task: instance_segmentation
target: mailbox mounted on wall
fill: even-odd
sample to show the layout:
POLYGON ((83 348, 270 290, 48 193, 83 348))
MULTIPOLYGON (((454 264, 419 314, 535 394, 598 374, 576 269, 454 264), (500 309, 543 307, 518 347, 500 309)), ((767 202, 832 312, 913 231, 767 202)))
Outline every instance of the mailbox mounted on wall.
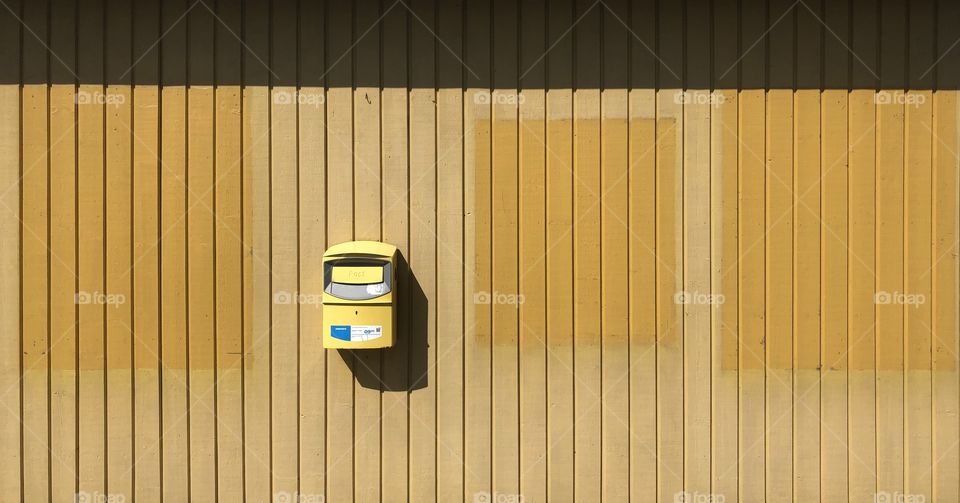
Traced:
POLYGON ((326 251, 323 257, 324 284, 323 303, 323 348, 362 349, 392 347, 396 340, 396 277, 397 247, 385 243, 369 241, 355 241, 334 245, 326 251))

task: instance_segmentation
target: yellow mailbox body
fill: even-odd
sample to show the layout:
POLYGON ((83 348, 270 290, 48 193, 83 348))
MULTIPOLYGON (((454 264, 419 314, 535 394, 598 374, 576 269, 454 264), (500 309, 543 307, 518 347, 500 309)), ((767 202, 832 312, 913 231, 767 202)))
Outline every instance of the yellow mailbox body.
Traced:
POLYGON ((396 340, 396 284, 397 250, 395 246, 375 241, 355 241, 334 245, 325 252, 323 259, 324 281, 323 306, 323 344, 324 348, 362 349, 392 347, 396 340))

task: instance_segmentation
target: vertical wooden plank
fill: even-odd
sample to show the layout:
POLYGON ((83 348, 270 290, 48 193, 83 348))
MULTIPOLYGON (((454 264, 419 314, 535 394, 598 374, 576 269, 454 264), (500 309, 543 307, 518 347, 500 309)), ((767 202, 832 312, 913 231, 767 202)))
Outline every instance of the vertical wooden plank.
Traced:
POLYGON ((408 189, 411 185, 409 162, 409 127, 412 117, 409 112, 408 81, 408 26, 413 20, 406 9, 397 8, 390 11, 383 20, 383 80, 391 86, 384 90, 382 117, 383 133, 380 163, 382 167, 382 234, 385 241, 395 245, 404 259, 398 269, 398 282, 401 289, 398 301, 397 324, 401 343, 382 354, 382 378, 391 391, 382 395, 380 431, 382 446, 380 485, 383 498, 390 501, 406 501, 409 497, 409 474, 418 468, 409 464, 410 429, 415 420, 409 416, 409 395, 400 391, 409 390, 412 380, 421 376, 426 369, 418 370, 416 375, 411 375, 410 364, 411 344, 413 340, 410 314, 413 304, 410 300, 413 279, 408 262, 410 258, 410 210, 408 189))
POLYGON ((711 449, 710 392, 711 383, 710 366, 711 359, 710 340, 710 310, 716 301, 711 294, 710 263, 710 144, 711 93, 707 90, 693 90, 685 92, 689 99, 683 107, 683 189, 682 196, 683 241, 682 298, 678 298, 683 312, 683 338, 684 490, 695 495, 705 495, 711 493, 710 470, 711 449))
POLYGON ((573 216, 573 248, 574 394, 574 499, 585 501, 601 500, 601 422, 602 400, 601 363, 602 332, 600 310, 601 286, 601 237, 600 132, 601 109, 600 96, 601 55, 600 25, 603 10, 591 3, 579 0, 576 4, 577 22, 574 41, 575 75, 575 89, 573 99, 573 216))
POLYGON ((162 494, 166 500, 187 500, 189 496, 189 468, 187 375, 186 276, 186 94, 185 87, 186 63, 182 57, 186 44, 186 24, 177 22, 186 10, 185 2, 165 3, 162 13, 161 32, 170 31, 161 42, 161 78, 164 85, 160 92, 160 223, 159 314, 160 318, 161 398, 162 408, 160 421, 162 436, 161 447, 162 494))
POLYGON ((0 286, 5 300, 0 319, 3 319, 2 338, 0 384, 2 391, 0 398, 4 411, 0 425, 0 431, 4 444, 11 447, 3 452, 4 468, 0 477, 0 491, 18 498, 22 497, 20 431, 22 417, 20 385, 20 251, 20 130, 20 89, 18 85, 2 85, 0 89, 0 101, 3 119, 0 123, 0 154, 3 160, 0 202, 3 206, 0 233, 3 245, 0 257, 0 286))
POLYGON ((630 336, 629 357, 630 422, 629 429, 630 445, 629 474, 632 499, 655 501, 657 490, 657 417, 655 404, 657 396, 656 307, 656 273, 657 269, 655 212, 656 202, 655 170, 656 166, 656 91, 643 89, 629 91, 629 124, 628 129, 629 151, 628 193, 629 243, 629 332, 630 336))
POLYGON ((245 88, 243 100, 244 117, 243 132, 244 158, 244 232, 245 252, 244 271, 250 271, 244 291, 244 397, 245 486, 247 498, 267 498, 270 490, 270 466, 269 391, 270 381, 269 308, 271 300, 269 289, 269 226, 270 222, 269 159, 269 119, 270 97, 266 87, 245 88))
MULTIPOLYGON (((22 355, 22 396, 23 496, 25 500, 45 500, 49 498, 48 425, 47 389, 48 383, 48 329, 49 299, 47 290, 49 285, 48 262, 53 256, 48 257, 48 177, 49 173, 48 144, 48 89, 46 85, 35 84, 23 86, 22 139, 22 223, 20 232, 22 241, 22 355)), ((39 56, 32 50, 25 54, 39 56)))
MULTIPOLYGON (((876 140, 874 91, 856 90, 849 94, 849 194, 849 225, 847 250, 849 311, 848 326, 848 352, 849 376, 848 401, 849 415, 845 442, 849 447, 848 469, 849 473, 849 499, 854 500, 870 499, 876 491, 876 462, 875 343, 874 267, 875 261, 875 214, 876 140)), ((835 441, 844 441, 844 431, 831 432, 835 441)))
MULTIPOLYGON (((301 30, 299 59, 301 87, 299 91, 298 127, 299 135, 298 169, 299 243, 299 290, 314 298, 321 298, 323 290, 323 271, 319 265, 326 247, 326 145, 323 139, 325 134, 324 49, 325 32, 321 30, 301 30)), ((299 493, 306 497, 325 497, 326 415, 324 410, 326 353, 322 346, 322 338, 316 327, 322 327, 322 306, 308 306, 300 310, 299 325, 299 406, 300 410, 299 433, 299 493)), ((326 20, 325 3, 319 2, 300 3, 300 18, 321 27, 326 20)))
POLYGON ((572 69, 566 63, 572 56, 572 41, 567 32, 573 21, 573 10, 571 2, 563 0, 551 3, 547 14, 547 45, 554 48, 547 54, 546 137, 546 277, 554 279, 549 283, 546 295, 547 313, 547 385, 546 392, 548 412, 547 421, 547 499, 557 501, 574 501, 573 488, 574 450, 573 435, 575 409, 571 392, 574 386, 573 365, 573 283, 572 279, 573 221, 572 191, 573 121, 572 69))
POLYGON ((50 149, 51 170, 50 187, 50 248, 59 258, 50 262, 50 302, 51 366, 50 387, 51 417, 57 419, 51 421, 51 500, 68 501, 76 497, 76 420, 76 376, 76 304, 75 299, 77 274, 76 267, 76 152, 75 105, 76 87, 72 85, 55 85, 50 92, 50 136, 55 140, 50 149))
POLYGON ((130 85, 107 86, 106 95, 108 100, 115 99, 119 104, 107 104, 106 109, 107 134, 106 143, 106 264, 107 346, 106 366, 107 374, 107 477, 109 494, 131 496, 133 487, 133 455, 132 378, 131 343, 132 339, 131 292, 131 165, 131 106, 132 96, 130 85))
MULTIPOLYGON (((463 498, 463 297, 463 93, 458 89, 440 89, 437 93, 437 150, 439 154, 437 164, 437 364, 435 373, 437 382, 437 404, 443 404, 437 411, 437 501, 448 501, 463 498)), ((441 6, 441 20, 445 8, 441 6)))
POLYGON ((133 379, 134 465, 133 498, 138 501, 159 502, 162 498, 161 469, 161 393, 160 370, 160 254, 160 186, 161 168, 160 121, 159 54, 152 45, 159 35, 158 28, 159 3, 154 1, 136 3, 133 8, 133 31, 132 49, 135 65, 131 72, 134 85, 133 94, 132 221, 132 311, 134 336, 133 343, 133 379))
POLYGON ((162 91, 162 130, 161 155, 163 160, 161 178, 161 273, 160 287, 161 295, 161 350, 163 369, 161 378, 163 407, 161 421, 163 428, 162 452, 163 456, 163 493, 166 498, 188 497, 188 448, 186 347, 185 252, 186 203, 184 186, 185 174, 185 91, 182 86, 166 87, 162 91))
POLYGON ((820 251, 822 257, 820 299, 822 305, 821 326, 821 371, 820 474, 822 479, 820 493, 821 501, 827 501, 846 498, 848 487, 848 446, 845 442, 848 413, 847 395, 848 383, 848 298, 847 291, 848 267, 846 253, 848 238, 848 103, 847 92, 843 90, 828 90, 822 94, 820 128, 822 161, 819 175, 822 185, 820 251))
POLYGON ((958 192, 960 185, 955 153, 960 146, 958 131, 958 103, 956 90, 941 90, 934 93, 933 124, 931 134, 937 139, 933 144, 933 192, 933 262, 930 274, 932 283, 931 288, 933 341, 933 433, 933 498, 940 500, 952 500, 960 497, 960 468, 960 450, 956 446, 960 443, 957 412, 959 404, 957 343, 960 336, 958 321, 958 255, 958 192))
POLYGON ((518 213, 518 96, 516 3, 498 0, 493 5, 492 40, 491 144, 492 153, 491 202, 492 289, 489 296, 492 314, 492 353, 491 357, 492 387, 493 465, 492 498, 519 494, 520 465, 519 460, 519 430, 518 305, 518 213))
POLYGON ((484 302, 490 294, 490 107, 487 100, 478 97, 489 91, 469 87, 464 98, 465 209, 464 240, 467 276, 465 290, 469 306, 466 311, 465 370, 465 498, 471 498, 478 493, 489 493, 491 484, 491 426, 490 313, 489 302, 484 302))
POLYGON ((271 2, 270 89, 271 98, 270 119, 270 281, 273 298, 270 319, 270 366, 271 490, 274 498, 293 498, 298 492, 298 413, 297 389, 299 363, 297 333, 297 319, 300 309, 314 308, 308 304, 302 305, 298 282, 298 208, 296 204, 298 189, 297 166, 298 141, 297 131, 299 99, 295 85, 297 74, 297 31, 290 28, 296 25, 296 3, 291 1, 271 2))
POLYGON ((217 70, 217 79, 215 93, 215 121, 214 212, 216 216, 215 229, 215 342, 216 350, 215 361, 217 432, 216 446, 217 458, 217 496, 219 500, 236 501, 243 499, 243 391, 242 387, 243 335, 243 300, 242 197, 242 99, 240 86, 241 46, 229 31, 239 31, 241 23, 239 7, 217 5, 218 15, 222 23, 217 25, 215 62, 217 70))
MULTIPOLYGON (((327 94, 326 108, 328 180, 327 193, 337 197, 327 200, 327 238, 330 245, 353 239, 354 204, 353 199, 353 94, 350 87, 341 87, 352 80, 350 47, 352 43, 352 13, 347 3, 332 2, 328 7, 329 17, 327 21, 328 39, 328 54, 339 59, 327 61, 329 86, 327 94)), ((327 401, 326 405, 327 423, 326 467, 327 477, 326 497, 331 501, 350 501, 354 496, 354 409, 353 378, 351 374, 352 358, 347 352, 328 352, 326 369, 327 401)), ((361 426, 360 432, 368 431, 361 426)))
POLYGON ((815 501, 820 499, 820 477, 821 455, 820 433, 821 367, 820 295, 821 255, 820 224, 822 220, 821 205, 821 167, 820 140, 821 110, 820 91, 813 89, 795 91, 793 100, 794 114, 793 148, 795 152, 793 182, 794 227, 793 232, 794 251, 793 262, 793 375, 794 385, 793 408, 793 467, 793 492, 796 501, 815 501))
MULTIPOLYGON (((324 106, 309 103, 323 103, 324 97, 323 87, 311 87, 300 89, 300 96, 308 96, 309 102, 300 104, 299 117, 300 146, 299 157, 300 193, 299 197, 300 215, 300 291, 319 299, 323 289, 322 269, 315 265, 320 263, 326 246, 325 229, 325 144, 315 139, 323 137, 324 117, 324 106)), ((300 495, 324 495, 325 479, 325 430, 326 416, 323 411, 325 396, 325 352, 315 327, 322 326, 321 306, 309 306, 301 309, 299 355, 301 360, 300 371, 300 469, 299 473, 300 495)))
POLYGON ((436 302, 437 322, 436 376, 437 428, 436 492, 438 501, 462 500, 464 493, 464 405, 463 400, 464 380, 464 200, 464 161, 463 152, 464 130, 464 94, 461 90, 462 58, 462 4, 454 1, 438 2, 438 35, 451 49, 437 52, 437 81, 450 86, 437 91, 437 294, 436 302))
POLYGON ((249 86, 244 88, 243 97, 243 195, 244 221, 243 225, 244 253, 244 350, 243 378, 244 408, 244 474, 246 499, 270 500, 270 386, 270 324, 269 311, 272 300, 269 281, 270 195, 270 152, 269 148, 270 126, 270 92, 263 86, 249 86))
POLYGON ((764 344, 766 351, 766 497, 768 501, 787 501, 792 499, 793 429, 793 409, 792 405, 793 383, 792 369, 793 363, 793 295, 792 288, 794 211, 793 206, 793 91, 777 89, 767 92, 766 176, 765 237, 765 329, 764 344))
POLYGON ((573 436, 574 412, 573 397, 570 393, 574 385, 573 366, 573 321, 572 312, 573 282, 571 278, 573 238, 572 187, 572 91, 568 89, 550 90, 547 96, 547 229, 547 277, 554 279, 547 291, 548 317, 548 382, 547 395, 549 400, 548 429, 548 497, 573 502, 573 436))
POLYGON ((765 97, 763 91, 743 90, 739 97, 739 146, 738 150, 739 174, 739 240, 738 245, 739 267, 739 296, 738 300, 740 341, 739 348, 740 389, 739 402, 739 450, 740 454, 739 495, 742 501, 764 500, 765 464, 765 400, 764 385, 765 353, 765 288, 764 252, 765 248, 765 188, 766 178, 764 158, 765 97))
POLYGON ((905 95, 905 135, 903 177, 904 272, 903 291, 905 295, 903 335, 904 339, 903 422, 904 436, 904 494, 933 501, 932 477, 935 461, 933 457, 932 409, 933 405, 931 365, 932 349, 932 312, 930 300, 932 296, 933 239, 932 230, 932 150, 935 140, 932 136, 933 94, 928 91, 911 91, 905 95))
POLYGON ((133 205, 133 288, 132 292, 134 340, 134 421, 135 425, 134 458, 136 465, 134 487, 136 499, 160 500, 160 418, 158 368, 159 361, 158 276, 158 171, 157 158, 159 89, 151 86, 137 86, 134 90, 134 125, 132 197, 133 205))
MULTIPOLYGON (((22 420, 20 377, 21 367, 20 313, 21 309, 20 283, 21 255, 20 228, 20 172, 22 163, 21 150, 21 87, 13 80, 0 84, 0 244, 0 293, 6 301, 0 304, 0 406, 3 412, 0 416, 0 442, 10 447, 0 453, 2 464, 0 471, 0 492, 14 498, 22 498, 20 425, 22 420)), ((0 63, 4 75, 17 78, 21 70, 20 26, 13 13, 20 11, 20 1, 7 3, 11 13, 5 9, 0 12, 0 63)))
MULTIPOLYGON (((412 23, 409 34, 410 72, 411 89, 409 93, 410 211, 410 271, 416 282, 411 297, 412 311, 409 362, 410 417, 409 456, 409 500, 427 502, 436 500, 436 470, 438 442, 436 429, 437 413, 437 381, 431 378, 437 363, 437 282, 437 172, 437 148, 435 72, 435 2, 427 0, 411 2, 412 23)), ((384 191, 399 189, 385 186, 384 191)))
POLYGON ((738 222, 738 180, 736 167, 738 162, 738 96, 735 90, 718 90, 713 92, 717 103, 711 110, 711 158, 710 162, 711 208, 711 261, 710 294, 717 301, 711 307, 712 370, 711 374, 712 416, 711 450, 712 494, 722 495, 730 501, 738 498, 738 467, 740 462, 738 454, 738 303, 739 299, 738 222))
POLYGON ((489 494, 492 489, 492 390, 491 357, 492 345, 490 296, 491 292, 491 199, 491 107, 489 98, 490 52, 490 7, 487 1, 467 3, 465 24, 466 66, 473 71, 468 73, 464 101, 464 199, 465 221, 464 225, 465 285, 466 306, 465 317, 464 393, 465 413, 465 471, 464 498, 468 500, 480 494, 489 494))
POLYGON ((676 294, 682 291, 682 215, 683 117, 682 105, 675 99, 677 90, 658 90, 657 102, 656 205, 657 304, 657 415, 658 501, 670 501, 683 490, 683 387, 682 304, 676 302, 676 294))
POLYGON ((213 82, 215 61, 212 46, 215 24, 212 13, 206 9, 192 9, 187 17, 189 32, 188 82, 186 111, 187 145, 186 185, 187 287, 187 341, 190 471, 190 500, 214 500, 217 492, 215 393, 215 230, 216 217, 214 205, 215 141, 215 98, 213 82))
POLYGON ((288 202, 296 200, 297 188, 297 124, 296 87, 283 85, 271 88, 272 104, 270 112, 270 142, 271 232, 270 277, 274 300, 271 318, 271 457, 272 489, 275 494, 294 494, 297 489, 297 420, 289 411, 297 410, 297 360, 296 322, 299 303, 295 300, 287 302, 278 299, 296 299, 297 285, 298 252, 297 245, 297 206, 288 202), (279 99, 283 94, 294 99, 279 99), (280 297, 281 292, 291 294, 280 297))
POLYGON ((628 189, 628 97, 625 89, 603 90, 602 100, 601 173, 601 198, 603 198, 601 216, 601 301, 603 306, 601 323, 602 329, 602 452, 602 491, 604 500, 625 501, 629 499, 629 457, 630 453, 629 416, 629 388, 628 273, 628 248, 624 245, 628 240, 628 189))
POLYGON ((160 391, 159 373, 160 355, 159 338, 159 245, 159 199, 158 172, 159 108, 159 87, 145 85, 134 88, 134 123, 132 199, 133 203, 133 289, 132 293, 134 340, 134 399, 135 447, 134 458, 136 465, 134 487, 136 500, 159 501, 161 496, 160 465, 160 391))
POLYGON ((575 498, 593 500, 600 499, 600 465, 601 391, 600 248, 600 98, 599 91, 594 89, 578 89, 574 94, 574 243, 574 329, 575 333, 574 358, 575 379, 574 396, 576 415, 574 436, 575 450, 575 498))
MULTIPOLYGON (((876 263, 874 303, 876 307, 876 354, 877 490, 878 494, 894 494, 903 492, 904 476, 903 353, 903 304, 894 299, 904 292, 903 277, 904 242, 903 207, 904 117, 903 90, 881 90, 876 95, 877 132, 876 219, 876 263)), ((853 260, 859 262, 859 256, 853 260)))
POLYGON ((215 453, 214 390, 214 282, 213 147, 214 94, 212 86, 191 84, 188 90, 187 105, 187 219, 188 357, 189 368, 190 480, 191 498, 214 498, 216 477, 215 453))
POLYGON ((600 258, 601 396, 601 496, 604 501, 628 501, 630 497, 630 476, 629 313, 629 141, 628 124, 629 106, 627 86, 629 67, 626 48, 629 35, 617 19, 629 18, 627 1, 611 2, 602 12, 601 26, 605 28, 602 35, 603 85, 600 101, 600 258))
POLYGON ((269 89, 265 85, 270 79, 269 71, 262 62, 269 60, 269 3, 262 1, 249 1, 244 4, 245 49, 243 63, 242 131, 243 173, 242 188, 244 258, 243 323, 243 366, 244 472, 245 496, 248 501, 270 501, 274 496, 271 492, 271 410, 270 395, 271 377, 270 312, 273 298, 270 283, 270 227, 271 223, 270 164, 271 98, 269 89))

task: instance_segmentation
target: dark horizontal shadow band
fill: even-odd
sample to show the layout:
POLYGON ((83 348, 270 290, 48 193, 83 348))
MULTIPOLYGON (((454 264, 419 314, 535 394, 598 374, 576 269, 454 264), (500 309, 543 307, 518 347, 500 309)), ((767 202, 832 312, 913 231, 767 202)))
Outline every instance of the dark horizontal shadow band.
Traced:
POLYGON ((565 89, 960 89, 960 2, 949 0, 874 1, 834 0, 607 0, 385 0, 327 1, 261 0, 112 0, 71 2, 67 0, 4 0, 0 10, 0 84, 257 85, 319 87, 565 89))

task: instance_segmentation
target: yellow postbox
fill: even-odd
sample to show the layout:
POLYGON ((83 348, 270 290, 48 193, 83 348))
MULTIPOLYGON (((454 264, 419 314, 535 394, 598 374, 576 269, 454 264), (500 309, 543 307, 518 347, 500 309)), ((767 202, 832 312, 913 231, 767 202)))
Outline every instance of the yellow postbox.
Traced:
POLYGON ((355 241, 334 245, 325 252, 323 259, 324 282, 323 305, 323 347, 328 348, 361 349, 392 347, 396 340, 396 273, 397 247, 385 243, 369 241, 355 241))

